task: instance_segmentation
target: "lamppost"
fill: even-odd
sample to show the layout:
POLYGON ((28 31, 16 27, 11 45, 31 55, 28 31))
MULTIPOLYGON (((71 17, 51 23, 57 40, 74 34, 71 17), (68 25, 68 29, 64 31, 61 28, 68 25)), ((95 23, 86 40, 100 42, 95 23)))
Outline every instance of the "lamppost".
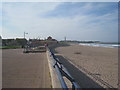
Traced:
MULTIPOLYGON (((24 32, 24 41, 25 39, 25 35, 29 33, 24 32)), ((25 47, 26 41, 24 44, 24 53, 25 51, 25 47)))
POLYGON ((25 34, 29 34, 25 32, 24 33, 24 40, 25 38, 25 34))

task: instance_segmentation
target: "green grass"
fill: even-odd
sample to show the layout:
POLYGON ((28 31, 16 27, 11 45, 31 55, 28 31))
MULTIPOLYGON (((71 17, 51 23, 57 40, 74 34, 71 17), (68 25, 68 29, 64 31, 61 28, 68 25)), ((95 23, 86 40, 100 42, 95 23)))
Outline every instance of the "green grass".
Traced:
POLYGON ((12 49, 21 48, 21 46, 0 46, 0 49, 12 49))

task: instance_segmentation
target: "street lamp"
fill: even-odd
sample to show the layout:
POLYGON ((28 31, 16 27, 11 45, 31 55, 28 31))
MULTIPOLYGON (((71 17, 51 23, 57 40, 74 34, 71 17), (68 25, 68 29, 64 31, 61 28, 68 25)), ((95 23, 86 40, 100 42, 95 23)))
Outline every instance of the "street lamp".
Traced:
MULTIPOLYGON (((24 33, 24 41, 25 39, 25 34, 29 34, 25 32, 24 33)), ((24 53, 25 51, 25 44, 27 43, 24 43, 24 53)))
POLYGON ((25 38, 25 34, 29 34, 25 32, 24 33, 24 40, 25 38))

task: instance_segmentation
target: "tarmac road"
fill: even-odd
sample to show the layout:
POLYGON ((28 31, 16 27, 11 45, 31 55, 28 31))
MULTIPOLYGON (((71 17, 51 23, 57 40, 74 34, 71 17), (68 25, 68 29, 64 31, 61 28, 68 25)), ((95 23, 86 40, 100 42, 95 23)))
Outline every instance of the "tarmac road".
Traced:
POLYGON ((49 88, 51 87, 51 83, 50 79, 49 70, 46 54, 45 52, 43 53, 23 53, 23 49, 7 49, 2 51, 2 73, 3 71, 2 76, 2 88, 49 88))

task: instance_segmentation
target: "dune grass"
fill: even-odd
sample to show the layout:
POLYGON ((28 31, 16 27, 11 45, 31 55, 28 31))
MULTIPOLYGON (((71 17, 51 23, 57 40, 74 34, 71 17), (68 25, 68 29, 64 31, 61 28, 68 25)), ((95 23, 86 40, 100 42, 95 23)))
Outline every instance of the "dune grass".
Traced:
POLYGON ((0 46, 0 49, 14 49, 21 48, 21 46, 0 46))

